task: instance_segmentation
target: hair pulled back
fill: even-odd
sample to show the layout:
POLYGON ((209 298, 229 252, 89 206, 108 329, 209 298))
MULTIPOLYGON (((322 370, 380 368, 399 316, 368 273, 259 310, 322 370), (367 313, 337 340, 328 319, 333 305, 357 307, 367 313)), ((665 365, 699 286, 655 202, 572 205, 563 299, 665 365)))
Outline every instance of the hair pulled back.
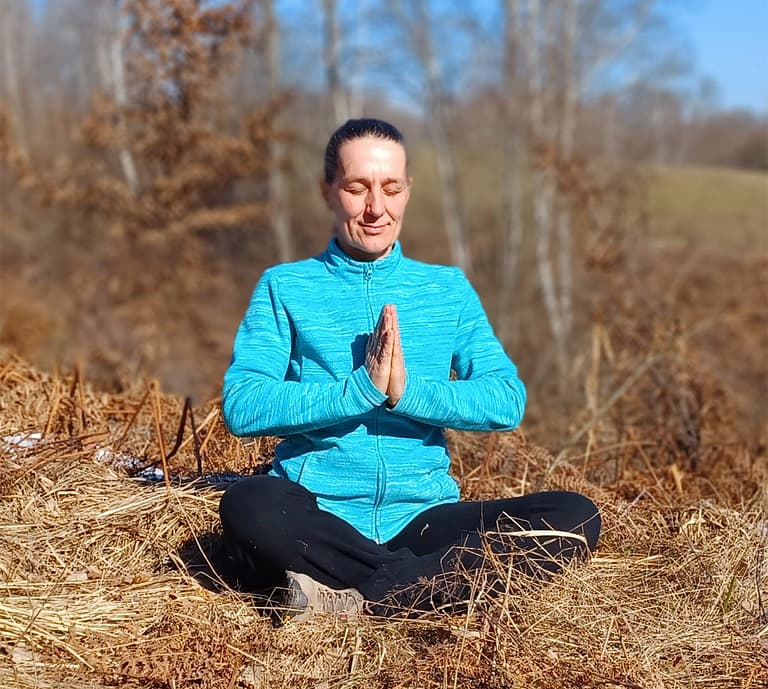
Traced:
POLYGON ((326 183, 331 184, 335 179, 339 164, 339 150, 342 144, 348 141, 360 138, 369 137, 392 141, 404 146, 404 138, 401 132, 393 125, 383 120, 372 118, 349 119, 335 131, 330 138, 326 148, 324 159, 324 178, 326 183))

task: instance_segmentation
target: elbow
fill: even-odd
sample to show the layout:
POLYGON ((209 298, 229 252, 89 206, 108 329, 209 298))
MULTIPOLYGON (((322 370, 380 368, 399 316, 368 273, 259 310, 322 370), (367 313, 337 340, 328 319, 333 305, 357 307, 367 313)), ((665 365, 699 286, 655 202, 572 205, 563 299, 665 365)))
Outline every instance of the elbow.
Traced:
POLYGON ((233 404, 231 396, 224 395, 222 399, 222 417, 225 426, 229 433, 238 437, 242 437, 246 436, 245 427, 242 421, 241 414, 237 413, 233 404))
POLYGON ((243 437, 262 435, 264 430, 259 427, 258 415, 253 412, 259 407, 254 404, 252 399, 247 399, 242 390, 239 386, 230 386, 224 385, 221 408, 223 421, 228 431, 234 436, 243 437))
POLYGON ((515 428, 521 423, 524 416, 527 400, 527 390, 525 384, 518 378, 515 385, 515 405, 516 413, 515 428))
POLYGON ((525 385, 520 379, 517 378, 511 381, 508 381, 506 386, 508 395, 505 407, 508 411, 508 415, 505 421, 505 430, 511 431, 518 427, 522 421, 526 407, 527 397, 527 391, 525 385))

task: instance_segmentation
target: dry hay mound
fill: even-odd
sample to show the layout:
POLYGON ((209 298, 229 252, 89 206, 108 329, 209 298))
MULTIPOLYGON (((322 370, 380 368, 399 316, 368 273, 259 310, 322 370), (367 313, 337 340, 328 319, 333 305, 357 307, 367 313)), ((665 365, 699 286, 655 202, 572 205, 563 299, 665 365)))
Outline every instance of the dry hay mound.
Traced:
MULTIPOLYGON (((764 506, 756 498, 736 509, 711 501, 684 502, 651 487, 631 496, 621 488, 590 485, 572 465, 559 463, 518 434, 492 436, 453 434, 449 438, 465 498, 513 495, 540 488, 577 489, 595 498, 604 514, 606 533, 600 550, 589 566, 570 569, 545 586, 508 576, 501 562, 488 563, 507 583, 502 595, 484 596, 480 578, 468 613, 407 620, 365 619, 347 622, 322 617, 301 625, 274 626, 257 601, 230 589, 217 561, 218 490, 180 482, 148 485, 127 476, 137 465, 158 466, 176 443, 184 401, 163 395, 146 380, 119 394, 96 393, 76 376, 47 376, 5 351, 0 359, 0 478, 2 485, 0 536, 0 687, 286 688, 507 687, 759 687, 768 685, 768 595, 767 526, 764 506)), ((255 471, 270 458, 272 442, 241 443, 227 435, 214 403, 195 411, 198 449, 187 425, 168 469, 173 476, 195 472, 199 454, 207 471, 255 471)))

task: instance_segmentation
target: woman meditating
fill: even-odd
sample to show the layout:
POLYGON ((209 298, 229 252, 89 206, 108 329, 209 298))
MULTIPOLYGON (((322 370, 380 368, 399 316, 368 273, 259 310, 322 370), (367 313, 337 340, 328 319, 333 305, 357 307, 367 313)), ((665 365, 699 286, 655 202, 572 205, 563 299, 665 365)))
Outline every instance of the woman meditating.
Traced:
POLYGON ((376 119, 349 120, 333 134, 326 148, 323 193, 334 220, 334 237, 320 256, 270 268, 261 277, 235 339, 232 359, 223 383, 223 414, 229 430, 237 436, 281 435, 270 474, 250 477, 231 485, 220 502, 224 540, 235 560, 240 580, 250 588, 280 590, 280 604, 299 619, 314 612, 394 614, 456 606, 470 595, 468 573, 482 566, 488 546, 520 573, 532 576, 556 572, 573 557, 585 557, 597 544, 601 521, 595 505, 583 495, 567 492, 547 492, 491 501, 461 502, 444 441, 444 428, 477 431, 507 431, 519 426, 527 395, 515 367, 494 334, 476 292, 458 268, 421 263, 404 256, 398 241, 411 190, 403 137, 393 125, 376 119))

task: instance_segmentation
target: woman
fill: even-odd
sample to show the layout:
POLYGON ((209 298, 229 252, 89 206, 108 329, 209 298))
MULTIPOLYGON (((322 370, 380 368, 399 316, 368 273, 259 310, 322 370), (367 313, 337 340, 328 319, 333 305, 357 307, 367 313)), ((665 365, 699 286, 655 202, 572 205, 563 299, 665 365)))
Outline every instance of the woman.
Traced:
POLYGON ((398 240, 411 190, 402 135, 391 125, 376 119, 349 120, 332 135, 326 150, 323 196, 334 217, 334 236, 325 252, 314 258, 273 267, 262 275, 235 340, 233 358, 224 379, 223 414, 229 429, 238 436, 283 435, 270 475, 244 479, 228 489, 219 506, 224 534, 243 579, 252 587, 281 589, 284 605, 302 617, 314 611, 357 612, 364 607, 378 614, 451 605, 468 596, 466 579, 451 574, 481 567, 483 546, 492 541, 500 553, 518 552, 511 565, 524 572, 557 571, 566 560, 595 548, 601 523, 595 504, 577 493, 555 492, 484 502, 460 502, 457 484, 450 475, 443 428, 494 431, 515 429, 523 416, 526 394, 515 367, 495 337, 476 293, 458 268, 424 264, 404 257, 398 240), (487 531, 508 533, 507 541, 487 538, 487 531), (450 582, 449 586, 415 587, 415 582, 450 582))

